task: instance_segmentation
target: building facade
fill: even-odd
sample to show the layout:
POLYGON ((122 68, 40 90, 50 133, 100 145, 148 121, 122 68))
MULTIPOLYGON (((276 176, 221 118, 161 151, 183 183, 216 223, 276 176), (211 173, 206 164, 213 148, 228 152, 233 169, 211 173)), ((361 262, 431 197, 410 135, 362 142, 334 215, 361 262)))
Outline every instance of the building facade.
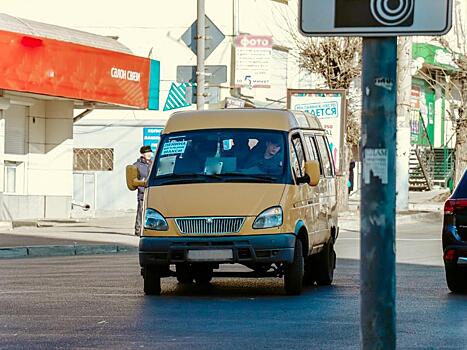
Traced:
POLYGON ((73 123, 81 117, 77 112, 83 110, 85 114, 95 109, 146 109, 157 95, 158 85, 151 77, 158 77, 157 62, 132 55, 130 50, 114 39, 0 14, 0 45, 3 55, 0 66, 0 221, 36 218, 65 218, 70 216, 73 193, 73 123))

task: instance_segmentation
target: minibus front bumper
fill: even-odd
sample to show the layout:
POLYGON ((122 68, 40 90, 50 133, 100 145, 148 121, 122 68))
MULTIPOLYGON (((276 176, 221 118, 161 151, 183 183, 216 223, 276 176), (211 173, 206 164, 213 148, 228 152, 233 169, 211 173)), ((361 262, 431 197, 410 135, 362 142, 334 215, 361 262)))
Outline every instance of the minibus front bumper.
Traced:
POLYGON ((292 263, 294 255, 294 249, 296 236, 292 234, 263 234, 259 235, 231 236, 214 237, 210 236, 196 237, 161 237, 141 236, 139 246, 139 260, 141 266, 174 264, 179 263, 204 263, 208 262, 221 263, 292 263))

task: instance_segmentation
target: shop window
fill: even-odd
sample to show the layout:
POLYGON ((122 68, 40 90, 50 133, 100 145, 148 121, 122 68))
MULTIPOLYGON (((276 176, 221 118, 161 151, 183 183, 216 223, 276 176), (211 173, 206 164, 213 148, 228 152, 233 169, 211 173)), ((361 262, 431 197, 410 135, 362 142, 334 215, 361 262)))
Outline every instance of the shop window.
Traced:
POLYGON ((26 150, 27 120, 28 108, 23 106, 16 105, 12 105, 9 109, 5 111, 5 147, 4 151, 6 154, 23 155, 27 154, 26 150))
POLYGON ((18 166, 20 163, 6 161, 5 164, 4 171, 5 169, 4 179, 5 183, 4 184, 5 192, 8 193, 16 193, 17 191, 17 180, 18 166))
POLYGON ((110 148, 74 148, 74 162, 73 167, 74 171, 112 171, 114 166, 114 150, 110 148))

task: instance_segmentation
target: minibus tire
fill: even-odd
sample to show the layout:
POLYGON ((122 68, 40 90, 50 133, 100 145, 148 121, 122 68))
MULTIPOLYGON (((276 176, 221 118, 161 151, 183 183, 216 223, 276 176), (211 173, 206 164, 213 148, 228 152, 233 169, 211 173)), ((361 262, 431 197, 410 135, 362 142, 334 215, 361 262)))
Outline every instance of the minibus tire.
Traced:
POLYGON ((331 285, 333 280, 334 269, 335 269, 336 256, 333 245, 332 240, 330 240, 325 246, 323 250, 313 258, 315 267, 314 268, 314 274, 317 285, 322 286, 331 285))
POLYGON ((161 279, 159 271, 157 269, 151 268, 146 267, 145 269, 144 267, 144 273, 143 277, 144 281, 144 293, 147 295, 160 295, 161 291, 161 279))
POLYGON ((177 281, 181 284, 189 284, 193 283, 193 275, 192 271, 188 265, 181 264, 177 264, 176 267, 176 275, 177 281))
POLYGON ((314 269, 314 265, 313 256, 309 256, 305 258, 304 263, 304 271, 303 284, 307 286, 310 286, 314 284, 315 280, 314 269))
POLYGON ((204 267, 200 266, 195 269, 194 274, 194 278, 197 284, 206 284, 210 283, 213 277, 213 268, 211 267, 204 267))
POLYGON ((293 262, 289 264, 285 264, 284 275, 284 287, 287 295, 297 295, 301 294, 303 286, 304 268, 304 262, 302 246, 302 242, 297 238, 295 244, 294 253, 294 257, 293 262))

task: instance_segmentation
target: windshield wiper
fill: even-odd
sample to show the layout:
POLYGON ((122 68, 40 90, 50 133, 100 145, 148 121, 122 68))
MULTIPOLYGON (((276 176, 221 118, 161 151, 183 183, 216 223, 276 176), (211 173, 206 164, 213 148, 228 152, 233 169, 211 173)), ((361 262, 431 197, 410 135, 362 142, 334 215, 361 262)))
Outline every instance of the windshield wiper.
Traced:
POLYGON ((163 180, 162 185, 167 184, 183 183, 204 182, 205 178, 218 179, 223 179, 223 176, 219 174, 169 174, 163 175, 155 177, 156 180, 163 180))
POLYGON ((214 179, 219 180, 223 182, 228 182, 233 180, 239 182, 262 182, 267 183, 276 182, 277 178, 273 176, 268 175, 256 174, 247 174, 235 172, 225 172, 227 173, 215 174, 170 174, 157 176, 154 180, 161 181, 160 185, 173 184, 177 184, 196 183, 203 182, 207 179, 214 179))
POLYGON ((268 175, 256 174, 247 174, 235 172, 228 172, 224 173, 218 175, 228 177, 234 177, 237 179, 248 181, 254 180, 264 182, 274 182, 278 179, 276 177, 268 175))
POLYGON ((160 181, 162 181, 162 184, 188 183, 197 182, 203 182, 204 178, 205 177, 201 174, 170 174, 157 176, 156 175, 155 180, 160 181))

